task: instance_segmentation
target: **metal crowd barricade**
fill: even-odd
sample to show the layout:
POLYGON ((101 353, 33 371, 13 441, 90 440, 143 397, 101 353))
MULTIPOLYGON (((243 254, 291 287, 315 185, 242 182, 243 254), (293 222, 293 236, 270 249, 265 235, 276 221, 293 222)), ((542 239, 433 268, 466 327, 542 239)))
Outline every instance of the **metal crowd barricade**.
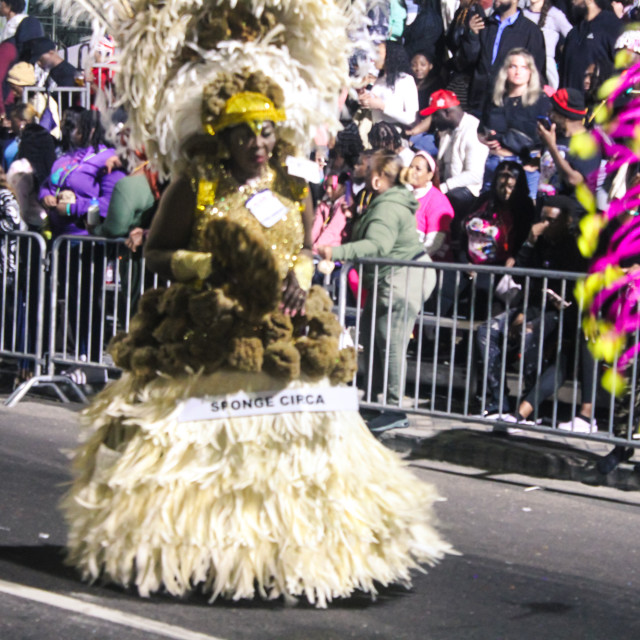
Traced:
POLYGON ((409 344, 399 386, 407 395, 393 406, 386 399, 386 383, 389 378, 390 329, 395 325, 390 304, 381 309, 378 303, 379 268, 391 266, 391 278, 408 277, 402 268, 412 263, 375 259, 361 259, 342 266, 339 282, 338 315, 343 326, 351 327, 359 354, 358 386, 364 393, 361 405, 365 408, 401 409, 405 412, 485 423, 500 428, 508 427, 565 437, 577 437, 636 447, 640 446, 637 433, 639 416, 633 414, 636 401, 637 359, 630 369, 630 395, 617 399, 603 389, 600 382, 604 364, 597 361, 589 363, 590 356, 582 329, 582 311, 573 297, 575 282, 584 274, 568 272, 441 263, 413 263, 414 269, 435 269, 436 288, 416 316, 412 336, 402 336, 409 344), (598 431, 589 434, 558 430, 558 424, 578 414, 583 404, 591 407, 591 419, 597 421, 598 431), (363 344, 362 320, 366 295, 372 330, 377 322, 387 328, 381 344, 372 331, 370 344, 363 344), (526 401, 534 408, 527 422, 514 424, 507 422, 526 401), (364 268, 374 271, 371 291, 363 291, 362 280, 364 268), (359 286, 350 292, 347 275, 351 267, 358 272, 359 286), (385 384, 377 398, 373 392, 374 377, 381 375, 385 384), (616 416, 621 406, 628 404, 629 411, 622 424, 616 416), (510 283, 512 298, 505 294, 504 282, 510 283), (557 296, 545 293, 551 287, 557 296))
POLYGON ((17 403, 32 387, 45 385, 52 388, 64 402, 68 401, 63 388, 69 389, 82 401, 86 401, 86 397, 76 382, 80 376, 68 375, 75 370, 91 372, 102 376, 105 382, 110 375, 118 375, 119 371, 106 351, 109 341, 119 331, 127 331, 139 298, 146 289, 159 286, 158 278, 148 273, 141 252, 133 253, 124 247, 124 239, 111 239, 88 236, 69 236, 59 236, 53 243, 50 259, 49 297, 46 347, 46 371, 21 385, 7 401, 8 406, 17 403))
POLYGON ((141 254, 134 254, 124 247, 124 239, 110 239, 91 236, 61 236, 55 240, 52 251, 51 288, 51 315, 49 343, 49 372, 53 373, 55 366, 89 366, 106 370, 116 369, 106 351, 109 341, 119 331, 128 331, 137 300, 146 289, 158 287, 158 276, 146 277, 145 261, 141 254))
POLYGON ((36 375, 40 374, 44 363, 43 356, 43 331, 45 296, 46 243, 40 234, 25 231, 0 232, 0 311, 1 315, 0 336, 0 357, 20 361, 18 369, 29 370, 36 375))
POLYGON ((38 94, 48 95, 52 97, 56 104, 60 120, 63 112, 68 106, 80 106, 87 109, 91 107, 91 98, 90 87, 88 84, 84 86, 66 87, 56 87, 49 90, 45 87, 33 86, 23 88, 23 103, 29 103, 32 97, 38 94))

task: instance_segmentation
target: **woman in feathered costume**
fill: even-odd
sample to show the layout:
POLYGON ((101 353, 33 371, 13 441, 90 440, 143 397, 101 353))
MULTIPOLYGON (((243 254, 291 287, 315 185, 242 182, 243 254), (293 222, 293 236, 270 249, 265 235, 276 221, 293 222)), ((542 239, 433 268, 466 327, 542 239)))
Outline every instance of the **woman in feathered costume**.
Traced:
POLYGON ((162 201, 147 244, 149 263, 175 284, 146 293, 126 335, 117 336, 111 350, 125 374, 102 393, 84 414, 85 440, 74 456, 74 482, 62 506, 69 525, 68 558, 88 580, 102 578, 127 586, 134 585, 142 596, 163 589, 177 595, 195 589, 233 599, 303 595, 319 606, 360 589, 375 595, 377 584, 410 583, 410 569, 435 562, 452 549, 432 527, 435 490, 417 480, 394 454, 374 440, 359 416, 353 388, 345 386, 355 372, 355 351, 339 347, 340 326, 331 312, 331 302, 320 288, 311 288, 306 185, 291 172, 293 145, 309 135, 309 124, 325 119, 348 69, 335 64, 337 47, 347 51, 348 2, 197 2, 108 3, 111 33, 122 46, 118 87, 133 124, 133 138, 143 144, 160 169, 172 172, 172 182, 162 201))

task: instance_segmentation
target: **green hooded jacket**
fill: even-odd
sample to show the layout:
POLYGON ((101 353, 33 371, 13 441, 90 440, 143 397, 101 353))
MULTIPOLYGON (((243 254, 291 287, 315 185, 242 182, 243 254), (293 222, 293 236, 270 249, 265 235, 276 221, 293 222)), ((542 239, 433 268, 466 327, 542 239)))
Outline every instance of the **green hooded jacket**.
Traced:
MULTIPOLYGON (((355 221, 350 242, 332 248, 332 260, 344 261, 365 257, 382 258, 397 260, 411 260, 424 251, 416 229, 415 213, 418 207, 418 203, 413 194, 404 186, 394 186, 372 199, 365 213, 355 221)), ((365 286, 370 286, 374 273, 374 266, 367 266, 363 272, 365 286)), ((378 272, 380 278, 391 272, 391 266, 380 266, 378 272)))

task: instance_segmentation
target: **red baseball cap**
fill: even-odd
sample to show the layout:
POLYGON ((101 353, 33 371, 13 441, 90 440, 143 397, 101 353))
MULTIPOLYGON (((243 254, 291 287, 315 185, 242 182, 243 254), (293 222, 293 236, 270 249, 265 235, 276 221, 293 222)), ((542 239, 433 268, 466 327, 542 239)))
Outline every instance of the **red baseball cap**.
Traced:
POLYGON ((431 96, 429 102, 429 106, 421 111, 420 110, 420 115, 424 116, 428 116, 439 110, 461 105, 455 93, 451 91, 442 89, 434 92, 431 96))

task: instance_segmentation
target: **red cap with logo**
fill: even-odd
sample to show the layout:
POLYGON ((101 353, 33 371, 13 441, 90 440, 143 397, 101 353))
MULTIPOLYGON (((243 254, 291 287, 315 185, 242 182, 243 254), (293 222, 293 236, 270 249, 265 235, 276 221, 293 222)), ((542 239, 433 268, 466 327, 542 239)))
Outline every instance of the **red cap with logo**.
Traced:
POLYGON ((423 116, 428 116, 439 110, 461 105, 455 93, 451 91, 442 89, 434 92, 430 98, 428 107, 419 112, 423 116))

